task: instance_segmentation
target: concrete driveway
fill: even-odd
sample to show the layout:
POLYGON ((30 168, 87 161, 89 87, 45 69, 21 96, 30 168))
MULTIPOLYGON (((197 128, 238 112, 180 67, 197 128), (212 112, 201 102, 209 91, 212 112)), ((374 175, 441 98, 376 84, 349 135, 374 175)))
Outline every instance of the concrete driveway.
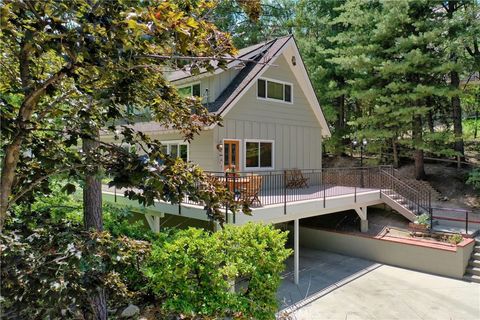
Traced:
MULTIPOLYGON (((366 260, 320 251, 300 248, 300 286, 294 286, 291 273, 287 271, 277 295, 283 310, 279 314, 291 319, 301 320, 330 319, 403 319, 407 320, 426 319, 480 319, 480 285, 434 275, 378 264, 366 260)), ((287 261, 287 270, 291 270, 291 261, 287 261)))

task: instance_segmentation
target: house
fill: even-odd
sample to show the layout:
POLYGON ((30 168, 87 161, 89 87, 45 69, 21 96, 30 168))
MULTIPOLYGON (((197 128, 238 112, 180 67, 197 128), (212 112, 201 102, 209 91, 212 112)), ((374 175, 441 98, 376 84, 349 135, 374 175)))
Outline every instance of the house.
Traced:
POLYGON ((137 123, 136 128, 153 136, 164 143, 167 152, 180 155, 184 160, 192 161, 208 171, 222 172, 227 168, 235 167, 236 171, 254 171, 281 170, 290 168, 309 169, 322 167, 322 138, 330 136, 330 132, 304 66, 293 37, 287 36, 242 49, 237 56, 241 61, 237 60, 229 63, 227 70, 217 69, 214 73, 204 72, 194 77, 183 71, 166 73, 167 79, 178 88, 181 94, 203 97, 203 102, 210 112, 221 116, 223 120, 222 126, 216 125, 207 128, 189 144, 184 141, 181 135, 153 122, 137 123))
MULTIPOLYGON (((204 72, 194 76, 182 71, 167 74, 169 81, 177 87, 181 94, 201 97, 209 111, 222 117, 224 126, 214 125, 205 129, 190 143, 183 141, 181 134, 153 122, 137 122, 135 128, 163 142, 166 152, 198 164, 205 170, 214 173, 241 197, 251 197, 254 215, 247 215, 226 211, 227 223, 242 224, 251 221, 274 223, 294 221, 295 257, 295 281, 298 281, 298 233, 299 219, 348 210, 355 210, 361 218, 361 231, 368 230, 367 206, 385 203, 393 207, 410 220, 414 220, 417 214, 429 211, 429 194, 419 194, 412 197, 388 168, 322 169, 322 139, 331 135, 299 52, 293 36, 286 36, 240 50, 236 59, 229 63, 226 70, 218 68, 213 72, 204 72), (225 171, 234 169, 241 174, 234 177, 225 176, 225 171)), ((203 205, 188 201, 179 205, 161 202, 149 208, 146 217, 152 229, 158 232, 163 215, 176 215, 201 220, 207 220, 203 205)), ((136 205, 118 194, 116 190, 104 189, 104 199, 136 205)))

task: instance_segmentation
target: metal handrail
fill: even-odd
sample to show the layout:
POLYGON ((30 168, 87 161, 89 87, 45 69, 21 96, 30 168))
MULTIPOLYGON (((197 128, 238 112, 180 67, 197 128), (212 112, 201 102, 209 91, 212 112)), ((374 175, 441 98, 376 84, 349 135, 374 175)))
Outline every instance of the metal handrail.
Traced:
MULTIPOLYGON (((377 167, 366 167, 307 169, 297 169, 266 171, 262 170, 245 172, 239 171, 234 173, 216 172, 206 172, 223 180, 226 188, 235 193, 235 201, 242 199, 246 193, 252 196, 252 200, 257 200, 253 207, 278 204, 283 204, 283 212, 287 214, 287 203, 306 200, 320 199, 323 203, 323 207, 327 207, 327 198, 338 196, 351 196, 353 201, 357 201, 357 195, 364 191, 378 190, 382 194, 389 195, 389 189, 403 198, 409 208, 416 213, 424 211, 431 213, 430 193, 425 190, 417 190, 394 175, 393 166, 381 166, 377 167), (299 170, 303 179, 307 181, 308 187, 291 185, 289 184, 293 170, 299 170), (254 176, 261 176, 261 186, 254 186, 245 181, 254 176), (252 192, 257 192, 258 197, 254 198, 252 192)), ((186 198, 184 203, 199 204, 186 198)), ((228 215, 228 208, 224 214, 228 215)), ((224 205, 229 208, 229 203, 224 205)))
MULTIPOLYGON (((413 202, 417 207, 417 211, 420 211, 419 208, 423 209, 431 215, 431 193, 427 190, 426 194, 421 190, 417 190, 410 186, 406 183, 397 177, 383 170, 381 170, 382 173, 396 183, 401 185, 404 188, 415 194, 418 194, 422 197, 417 197, 417 199, 410 199, 403 195, 397 190, 392 190, 394 191, 411 202, 413 202)), ((391 185, 393 188, 393 183, 391 185)))

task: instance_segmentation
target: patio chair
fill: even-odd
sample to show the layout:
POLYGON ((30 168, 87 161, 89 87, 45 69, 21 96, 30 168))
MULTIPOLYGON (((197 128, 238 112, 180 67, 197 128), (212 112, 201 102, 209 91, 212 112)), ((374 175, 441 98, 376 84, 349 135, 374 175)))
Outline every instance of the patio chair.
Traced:
POLYGON ((263 177, 259 175, 253 175, 249 177, 249 183, 244 185, 240 190, 240 198, 245 201, 249 202, 251 204, 257 203, 260 207, 261 206, 261 202, 259 198, 259 194, 261 189, 263 177))
POLYGON ((294 171, 295 178, 297 182, 297 187, 300 188, 308 188, 308 182, 309 178, 305 178, 302 173, 301 170, 297 169, 292 170, 294 171))
POLYGON ((309 179, 304 177, 300 169, 292 169, 290 170, 286 170, 286 188, 308 188, 308 181, 309 179))
POLYGON ((298 182, 295 176, 295 174, 294 170, 285 170, 285 180, 286 188, 296 188, 298 184, 298 182))

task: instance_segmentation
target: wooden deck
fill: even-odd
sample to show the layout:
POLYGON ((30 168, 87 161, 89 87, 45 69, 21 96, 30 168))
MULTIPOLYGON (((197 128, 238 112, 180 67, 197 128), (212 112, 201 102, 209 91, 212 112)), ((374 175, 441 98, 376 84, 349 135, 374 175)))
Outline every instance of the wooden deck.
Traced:
MULTIPOLYGON (((252 215, 246 215, 240 212, 235 214, 231 212, 227 213, 229 223, 242 224, 252 221, 261 221, 267 223, 277 223, 289 221, 295 218, 302 218, 354 209, 370 205, 382 203, 380 189, 360 188, 341 186, 323 186, 314 185, 307 188, 286 189, 267 189, 263 188, 259 196, 261 204, 255 204, 252 208, 252 215)), ((202 205, 190 203, 174 204, 158 201, 153 206, 145 208, 137 203, 124 197, 125 190, 103 187, 104 200, 147 210, 149 214, 162 213, 178 215, 201 220, 209 220, 202 205)))
POLYGON ((308 200, 321 200, 339 196, 352 195, 354 196, 375 191, 379 192, 379 189, 363 188, 359 188, 344 186, 310 186, 307 188, 285 189, 264 190, 260 193, 259 198, 263 206, 267 206, 285 202, 292 203, 308 200))

